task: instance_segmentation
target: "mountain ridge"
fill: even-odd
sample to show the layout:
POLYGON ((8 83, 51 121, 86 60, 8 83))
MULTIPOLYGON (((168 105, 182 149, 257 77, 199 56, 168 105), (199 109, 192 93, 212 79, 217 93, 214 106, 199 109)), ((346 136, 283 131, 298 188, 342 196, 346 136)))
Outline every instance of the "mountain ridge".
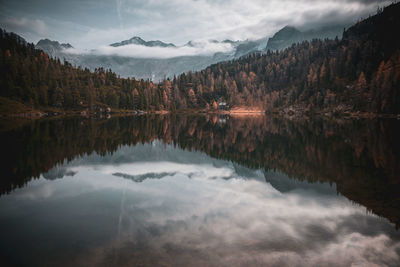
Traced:
MULTIPOLYGON (((105 106, 114 109, 157 111, 198 110, 218 112, 218 102, 224 99, 228 108, 251 107, 270 112, 305 115, 320 114, 327 116, 362 114, 367 117, 400 113, 400 40, 394 39, 400 26, 400 2, 387 7, 381 12, 352 26, 344 32, 342 39, 324 40, 315 39, 295 44, 281 51, 268 51, 264 53, 253 53, 248 56, 216 63, 200 71, 183 73, 170 79, 163 78, 161 82, 155 83, 149 80, 123 79, 110 70, 99 67, 92 73, 89 69, 77 68, 67 61, 63 64, 57 59, 49 58, 47 54, 34 48, 33 44, 22 45, 15 35, 1 32, 2 69, 0 83, 1 97, 21 102, 32 107, 53 108, 68 110, 79 110, 85 108, 87 112, 100 112, 105 106)), ((169 61, 155 60, 154 65, 164 67, 169 61)), ((144 60, 137 66, 143 69, 148 61, 144 60)), ((204 57, 206 63, 210 57, 204 57)), ((223 59, 224 55, 215 60, 223 59)))
POLYGON ((330 39, 341 38, 344 28, 349 25, 343 25, 339 24, 337 25, 327 26, 318 28, 301 31, 295 27, 288 25, 284 27, 273 35, 268 41, 266 49, 273 50, 281 50, 286 48, 290 46, 294 43, 300 43, 306 40, 311 40, 315 38, 319 39, 323 39, 327 38, 330 39))
POLYGON ((57 41, 53 41, 49 39, 45 38, 47 39, 43 39, 39 40, 35 46, 38 49, 40 49, 46 52, 53 57, 56 57, 61 51, 72 48, 74 47, 71 44, 67 43, 60 43, 57 41))
MULTIPOLYGON (((106 55, 98 55, 91 53, 84 54, 76 53, 70 53, 56 41, 53 46, 49 45, 41 45, 39 41, 35 48, 41 49, 53 57, 64 59, 77 66, 86 67, 93 71, 98 67, 111 68, 122 77, 131 77, 147 79, 154 81, 160 81, 165 78, 171 78, 182 73, 190 71, 199 71, 215 63, 236 59, 254 53, 262 53, 269 49, 268 45, 269 39, 266 37, 256 40, 249 40, 235 41, 227 39, 222 41, 214 40, 207 41, 214 44, 228 44, 232 46, 232 51, 228 52, 217 52, 211 55, 191 55, 166 58, 167 59, 155 58, 141 58, 106 55)), ((130 39, 119 42, 113 43, 109 46, 116 47, 123 47, 130 44, 141 45, 145 47, 175 48, 178 49, 186 46, 195 48, 200 45, 199 41, 189 41, 181 47, 171 43, 166 43, 159 41, 144 41, 141 37, 135 36, 130 39)), ((293 41, 289 41, 283 46, 279 48, 285 48, 291 45, 293 41)))
POLYGON ((176 45, 172 43, 165 43, 159 40, 155 40, 147 41, 143 40, 142 38, 138 36, 135 36, 127 40, 123 40, 123 41, 110 44, 110 46, 114 47, 118 47, 132 44, 139 45, 141 45, 149 47, 176 47, 176 45))

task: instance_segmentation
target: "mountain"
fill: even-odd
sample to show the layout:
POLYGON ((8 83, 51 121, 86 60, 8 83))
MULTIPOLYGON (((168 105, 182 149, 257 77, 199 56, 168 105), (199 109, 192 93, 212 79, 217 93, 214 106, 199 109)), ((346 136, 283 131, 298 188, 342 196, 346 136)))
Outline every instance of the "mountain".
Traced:
POLYGON ((265 37, 257 40, 249 40, 238 42, 236 44, 234 56, 234 60, 235 59, 254 53, 260 53, 265 52, 265 48, 267 43, 267 38, 265 37))
POLYGON ((304 32, 301 32, 292 27, 285 27, 269 39, 266 37, 256 40, 246 40, 242 41, 222 40, 224 41, 211 40, 203 42, 195 41, 190 41, 182 46, 177 46, 171 43, 165 43, 159 40, 153 41, 146 41, 137 36, 127 40, 110 44, 111 47, 122 47, 132 44, 148 47, 173 48, 193 48, 201 50, 206 43, 218 45, 230 45, 231 49, 227 52, 218 52, 210 54, 206 54, 179 56, 168 58, 143 58, 114 55, 105 55, 97 53, 96 50, 92 50, 87 53, 78 53, 67 49, 73 47, 68 44, 61 44, 56 41, 51 41, 47 39, 41 40, 37 43, 36 48, 41 49, 51 56, 66 60, 74 65, 88 68, 93 71, 99 67, 110 68, 122 77, 134 77, 140 79, 149 79, 153 81, 159 81, 165 78, 171 78, 182 73, 190 71, 199 71, 213 64, 224 61, 233 60, 254 53, 263 53, 268 49, 273 50, 286 48, 293 43, 320 37, 323 38, 334 37, 341 34, 343 30, 343 26, 332 26, 304 32))
POLYGON ((187 47, 202 50, 207 43, 218 45, 218 44, 231 46, 231 51, 206 54, 179 56, 167 58, 144 58, 115 55, 105 55, 97 53, 95 49, 84 53, 77 53, 67 48, 74 48, 68 44, 61 44, 56 41, 51 41, 47 39, 41 40, 36 44, 36 48, 44 51, 52 57, 64 59, 73 65, 88 68, 93 71, 97 68, 102 67, 106 69, 111 69, 122 77, 134 77, 140 79, 149 79, 153 81, 159 81, 167 77, 171 78, 182 73, 190 71, 198 71, 218 62, 235 59, 252 53, 261 52, 265 49, 267 39, 263 38, 258 40, 250 41, 237 41, 227 40, 219 41, 215 40, 205 41, 190 41, 184 45, 179 47, 171 43, 166 43, 159 41, 146 41, 136 36, 130 39, 111 44, 110 47, 123 47, 132 44, 148 47, 173 48, 179 49, 187 47))
MULTIPOLYGON (((88 69, 77 68, 67 62, 63 64, 58 60, 49 58, 43 51, 35 49, 32 44, 23 45, 16 36, 1 31, 0 48, 3 53, 1 58, 0 104, 15 101, 31 107, 99 111, 105 108, 154 111, 159 110, 208 110, 217 109, 219 100, 223 98, 228 107, 249 107, 268 111, 302 115, 319 113, 328 116, 362 114, 367 117, 373 114, 400 114, 400 39, 395 37, 400 27, 400 2, 389 6, 374 16, 359 22, 345 31, 342 39, 326 40, 315 39, 296 44, 277 52, 254 53, 248 56, 237 59, 231 53, 241 45, 248 44, 251 50, 256 46, 249 41, 234 43, 232 52, 216 53, 212 56, 191 56, 166 59, 137 59, 115 56, 86 55, 86 61, 92 57, 94 63, 103 60, 103 66, 112 62, 122 68, 134 63, 137 70, 152 71, 158 67, 165 74, 164 67, 176 72, 178 66, 182 68, 205 65, 213 61, 219 62, 199 71, 184 73, 170 80, 164 79, 158 83, 119 78, 115 73, 97 67, 93 73, 88 69)), ((297 34, 292 28, 286 31, 297 34)))
MULTIPOLYGON (((400 26, 400 2, 389 6, 375 15, 356 24, 344 31, 342 39, 326 40, 315 39, 296 44, 284 50, 262 54, 257 54, 231 61, 218 63, 209 67, 201 72, 192 74, 190 78, 194 92, 198 92, 200 87, 202 93, 194 94, 192 102, 202 102, 205 95, 210 94, 216 99, 223 96, 229 106, 257 106, 268 111, 283 112, 289 114, 320 113, 329 115, 336 114, 352 114, 352 112, 364 112, 364 116, 368 116, 372 113, 377 114, 400 114, 400 39, 395 37, 400 26), (194 81, 202 81, 197 85, 194 81)), ((302 35, 297 29, 287 28, 277 36, 295 36, 302 35)), ((176 83, 181 84, 181 77, 186 81, 188 77, 179 76, 176 83)))
POLYGON ((25 46, 28 44, 25 39, 18 35, 14 33, 5 31, 6 30, 2 30, 1 32, 0 30, 0 36, 2 39, 6 39, 9 36, 14 40, 20 45, 25 46))
POLYGON ((341 38, 344 29, 347 25, 335 25, 333 26, 323 27, 321 28, 308 30, 303 32, 291 26, 287 26, 283 28, 276 33, 275 33, 273 37, 269 38, 266 48, 268 50, 281 50, 286 48, 290 46, 294 43, 301 43, 302 41, 316 39, 326 39, 324 38, 333 39, 337 37, 341 38))
POLYGON ((161 41, 158 40, 154 41, 146 41, 141 38, 137 36, 135 36, 128 40, 125 40, 121 42, 110 44, 110 46, 114 47, 118 47, 126 45, 134 44, 137 45, 141 45, 149 47, 176 47, 174 44, 170 43, 165 43, 161 41))
POLYGON ((36 44, 36 48, 44 51, 48 54, 53 57, 58 57, 65 49, 69 49, 74 47, 68 43, 60 43, 56 41, 52 41, 48 39, 42 39, 36 44))
POLYGON ((290 46, 291 44, 296 43, 303 41, 303 37, 301 32, 295 28, 290 26, 286 26, 280 30, 276 33, 275 33, 273 37, 268 39, 267 48, 267 49, 274 50, 280 50, 290 46))
POLYGON ((107 69, 111 69, 116 73, 122 77, 133 77, 137 79, 149 79, 152 81, 157 82, 166 78, 171 78, 184 72, 201 70, 212 64, 230 59, 229 55, 219 53, 212 55, 186 56, 175 57, 163 59, 155 58, 137 58, 114 55, 84 54, 73 54, 62 51, 57 54, 57 58, 65 59, 66 60, 73 65, 85 67, 93 71, 97 68, 101 67, 107 69))
MULTIPOLYGON (((222 61, 232 59, 231 54, 227 53, 204 54, 197 55, 170 57, 172 58, 144 58, 115 55, 106 55, 98 53, 94 49, 85 53, 78 53, 69 50, 64 46, 56 41, 45 40, 40 40, 35 47, 44 51, 52 57, 64 59, 73 65, 88 68, 93 71, 97 68, 102 67, 106 69, 111 69, 122 77, 134 77, 140 79, 149 79, 153 81, 159 81, 167 77, 172 77, 188 71, 197 71, 203 69, 212 64, 222 61)), ((146 47, 177 48, 174 44, 169 43, 167 44, 160 41, 146 41, 137 36, 132 38, 118 43, 114 43, 109 46, 114 47, 123 47, 127 45, 134 44, 146 47)), ((196 48, 199 44, 195 42, 190 42, 184 46, 196 48)))

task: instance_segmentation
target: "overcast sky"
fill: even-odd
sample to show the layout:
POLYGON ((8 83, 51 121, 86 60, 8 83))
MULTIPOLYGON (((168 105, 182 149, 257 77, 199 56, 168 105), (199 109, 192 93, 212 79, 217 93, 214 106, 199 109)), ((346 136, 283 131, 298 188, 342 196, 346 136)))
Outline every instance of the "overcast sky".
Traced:
POLYGON ((385 6, 392 1, 360 0, 263 0, 114 0, 0 0, 0 27, 19 34, 29 41, 36 43, 39 39, 46 38, 63 42, 70 42, 75 48, 85 49, 94 48, 130 38, 134 36, 139 36, 146 40, 160 40, 181 45, 190 40, 207 39, 215 39, 219 40, 230 39, 234 40, 255 39, 271 35, 285 25, 291 25, 306 28, 322 25, 350 23, 374 13, 378 6, 385 6))

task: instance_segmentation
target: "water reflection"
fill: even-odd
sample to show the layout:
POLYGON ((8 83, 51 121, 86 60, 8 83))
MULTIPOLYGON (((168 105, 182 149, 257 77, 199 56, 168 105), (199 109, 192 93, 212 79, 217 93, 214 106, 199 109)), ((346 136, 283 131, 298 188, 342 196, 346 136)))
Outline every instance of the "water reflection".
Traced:
MULTIPOLYGON (((300 180, 335 183, 339 193, 356 202, 365 206, 371 211, 390 220, 400 226, 400 138, 400 122, 396 120, 322 121, 298 121, 280 120, 267 117, 235 118, 225 118, 225 124, 218 123, 218 116, 165 116, 141 117, 112 118, 108 120, 86 119, 74 118, 31 122, 22 126, 0 131, 0 139, 2 150, 2 178, 0 182, 0 192, 5 193, 23 185, 33 177, 38 177, 56 165, 86 154, 97 153, 96 161, 101 165, 104 156, 117 150, 119 146, 150 142, 157 139, 165 143, 170 143, 188 150, 200 150, 215 158, 230 160, 248 167, 269 170, 278 170, 300 180)), ((141 161, 140 157, 132 158, 121 156, 118 161, 141 161)))
POLYGON ((68 120, 38 121, 24 127, 2 132, 3 142, 21 147, 22 151, 8 150, 2 183, 3 192, 13 189, 11 193, 0 197, 0 228, 3 232, 0 244, 1 257, 16 265, 139 266, 222 266, 277 265, 282 266, 309 265, 361 265, 396 266, 400 259, 400 233, 387 221, 399 222, 399 147, 395 137, 399 133, 397 121, 292 122, 265 118, 226 118, 223 124, 213 117, 185 117, 153 117, 113 118, 106 121, 72 119, 68 120), (20 190, 14 187, 25 184, 20 190))

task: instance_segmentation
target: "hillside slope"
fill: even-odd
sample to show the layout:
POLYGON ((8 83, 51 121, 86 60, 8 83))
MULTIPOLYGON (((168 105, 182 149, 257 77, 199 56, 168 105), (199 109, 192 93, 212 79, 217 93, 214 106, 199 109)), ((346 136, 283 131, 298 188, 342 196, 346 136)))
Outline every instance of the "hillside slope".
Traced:
POLYGON ((1 91, 0 96, 24 103, 33 107, 55 107, 61 109, 81 109, 94 110, 107 106, 117 109, 145 110, 210 109, 217 108, 218 101, 227 102, 227 107, 249 106, 267 110, 292 110, 304 112, 359 112, 400 114, 400 39, 395 37, 400 26, 400 2, 387 7, 376 15, 358 23, 344 32, 343 39, 306 41, 292 46, 279 52, 256 53, 236 60, 215 64, 201 71, 184 73, 171 80, 167 79, 157 84, 148 81, 131 79, 121 79, 113 72, 99 68, 92 72, 88 69, 75 68, 67 62, 63 64, 59 61, 50 58, 31 44, 24 44, 18 36, 1 31, 0 35, 1 91))
POLYGON ((328 110, 336 112, 350 111, 356 111, 378 113, 400 113, 400 40, 397 36, 400 25, 400 4, 396 3, 387 7, 376 15, 360 22, 345 31, 342 40, 318 40, 306 41, 292 46, 280 52, 269 52, 263 55, 256 54, 237 60, 215 64, 200 72, 178 77, 172 84, 191 93, 190 104, 204 106, 214 99, 224 98, 230 106, 244 105, 251 106, 258 106, 268 110, 290 108, 311 112, 320 110, 328 110))

